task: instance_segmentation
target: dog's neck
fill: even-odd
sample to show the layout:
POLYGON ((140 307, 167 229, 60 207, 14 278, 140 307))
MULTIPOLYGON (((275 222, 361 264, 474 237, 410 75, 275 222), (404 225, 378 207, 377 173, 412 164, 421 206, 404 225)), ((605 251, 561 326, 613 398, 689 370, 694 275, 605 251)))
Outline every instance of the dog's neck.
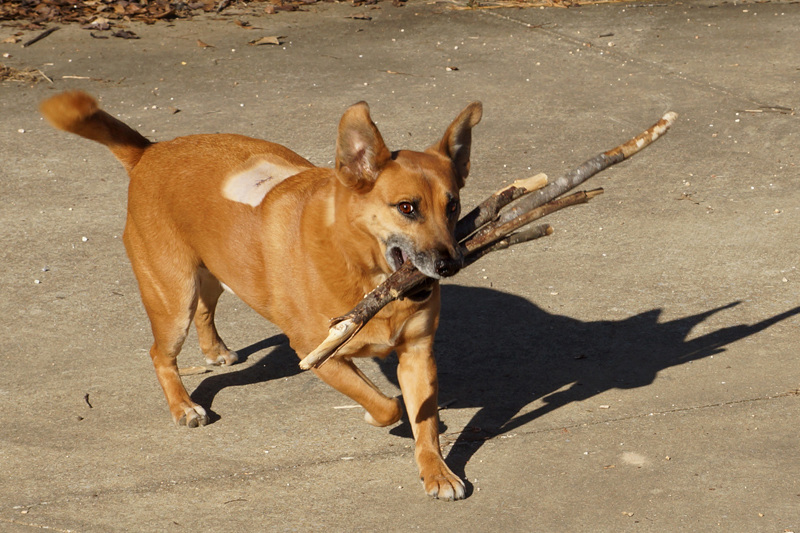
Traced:
POLYGON ((357 200, 353 192, 339 182, 331 169, 326 179, 316 187, 306 207, 307 213, 302 231, 307 237, 303 238, 314 248, 310 252, 319 269, 327 273, 323 281, 338 293, 352 293, 355 303, 390 275, 391 271, 385 261, 380 245, 374 236, 368 232, 353 214, 357 200))

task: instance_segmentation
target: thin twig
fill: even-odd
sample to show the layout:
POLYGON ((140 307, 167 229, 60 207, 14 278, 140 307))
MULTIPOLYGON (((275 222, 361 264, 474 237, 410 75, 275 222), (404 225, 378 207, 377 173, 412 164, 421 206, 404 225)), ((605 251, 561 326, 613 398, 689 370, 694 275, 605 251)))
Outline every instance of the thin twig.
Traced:
POLYGON ((460 219, 457 224, 455 231, 456 240, 460 241, 488 222, 495 218, 501 209, 523 196, 546 186, 548 182, 547 176, 541 173, 526 179, 517 180, 510 185, 496 192, 460 219))
POLYGON ((56 26, 48 29, 39 34, 22 45, 23 47, 27 47, 43 39, 59 29, 60 28, 56 26))
POLYGON ((492 252, 506 249, 513 245, 531 241, 543 237, 553 234, 553 228, 548 224, 542 224, 513 234, 505 238, 495 242, 490 246, 474 251, 464 258, 464 267, 469 266, 485 255, 492 252))
POLYGON ((470 252, 484 247, 510 234, 520 228, 538 219, 570 206, 585 203, 603 192, 603 188, 590 191, 581 191, 562 198, 555 199, 543 205, 522 213, 514 219, 502 222, 503 216, 495 222, 487 225, 476 233, 473 237, 466 241, 463 245, 466 251, 470 252))

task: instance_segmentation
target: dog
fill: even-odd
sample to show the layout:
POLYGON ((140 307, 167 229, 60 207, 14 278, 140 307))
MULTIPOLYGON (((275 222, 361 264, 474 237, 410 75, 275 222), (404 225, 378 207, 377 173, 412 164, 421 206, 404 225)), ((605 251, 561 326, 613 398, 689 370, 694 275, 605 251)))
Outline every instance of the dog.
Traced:
POLYGON ((441 139, 423 152, 389 150, 370 115, 368 105, 362 101, 346 109, 338 125, 334 168, 319 168, 282 145, 234 134, 198 134, 155 143, 99 108, 96 99, 81 91, 57 94, 41 103, 41 113, 55 127, 104 144, 122 164, 130 176, 126 225, 123 238, 155 339, 149 354, 175 424, 196 427, 208 423, 206 411, 191 399, 180 378, 176 360, 193 321, 196 327, 200 346, 208 364, 231 365, 238 359, 220 337, 214 323, 217 300, 226 288, 283 331, 301 359, 326 337, 331 318, 344 314, 407 260, 432 280, 421 291, 385 306, 336 356, 314 371, 320 379, 365 407, 365 421, 381 428, 398 422, 405 407, 415 440, 415 457, 425 492, 438 499, 457 500, 465 497, 465 483, 446 466, 439 447, 438 385, 433 346, 440 313, 439 277, 450 274, 460 255, 453 231, 460 212, 459 193, 469 173, 472 130, 482 117, 481 102, 469 104, 446 129, 441 139), (353 363, 353 357, 384 357, 396 351, 402 400, 385 396, 353 363))

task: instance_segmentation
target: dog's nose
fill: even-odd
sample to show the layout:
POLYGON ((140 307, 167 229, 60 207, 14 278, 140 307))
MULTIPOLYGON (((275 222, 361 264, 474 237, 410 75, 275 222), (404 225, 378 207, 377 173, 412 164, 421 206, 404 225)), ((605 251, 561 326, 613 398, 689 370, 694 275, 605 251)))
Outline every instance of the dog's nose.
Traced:
POLYGON ((439 276, 444 277, 449 277, 455 275, 460 269, 461 265, 459 260, 450 258, 440 258, 435 261, 434 266, 436 272, 439 276))

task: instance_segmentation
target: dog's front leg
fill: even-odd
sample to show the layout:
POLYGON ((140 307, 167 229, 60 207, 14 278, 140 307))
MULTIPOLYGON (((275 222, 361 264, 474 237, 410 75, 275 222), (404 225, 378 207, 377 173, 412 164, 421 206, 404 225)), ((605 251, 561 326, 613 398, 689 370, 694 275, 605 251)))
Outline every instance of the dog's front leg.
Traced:
POLYGON ((461 479, 452 472, 445 463, 439 446, 438 385, 437 369, 433 353, 433 337, 412 346, 407 346, 398 352, 399 361, 398 378, 407 412, 415 440, 415 455, 419 470, 421 480, 428 495, 445 500, 457 500, 465 497, 465 486, 461 479))

